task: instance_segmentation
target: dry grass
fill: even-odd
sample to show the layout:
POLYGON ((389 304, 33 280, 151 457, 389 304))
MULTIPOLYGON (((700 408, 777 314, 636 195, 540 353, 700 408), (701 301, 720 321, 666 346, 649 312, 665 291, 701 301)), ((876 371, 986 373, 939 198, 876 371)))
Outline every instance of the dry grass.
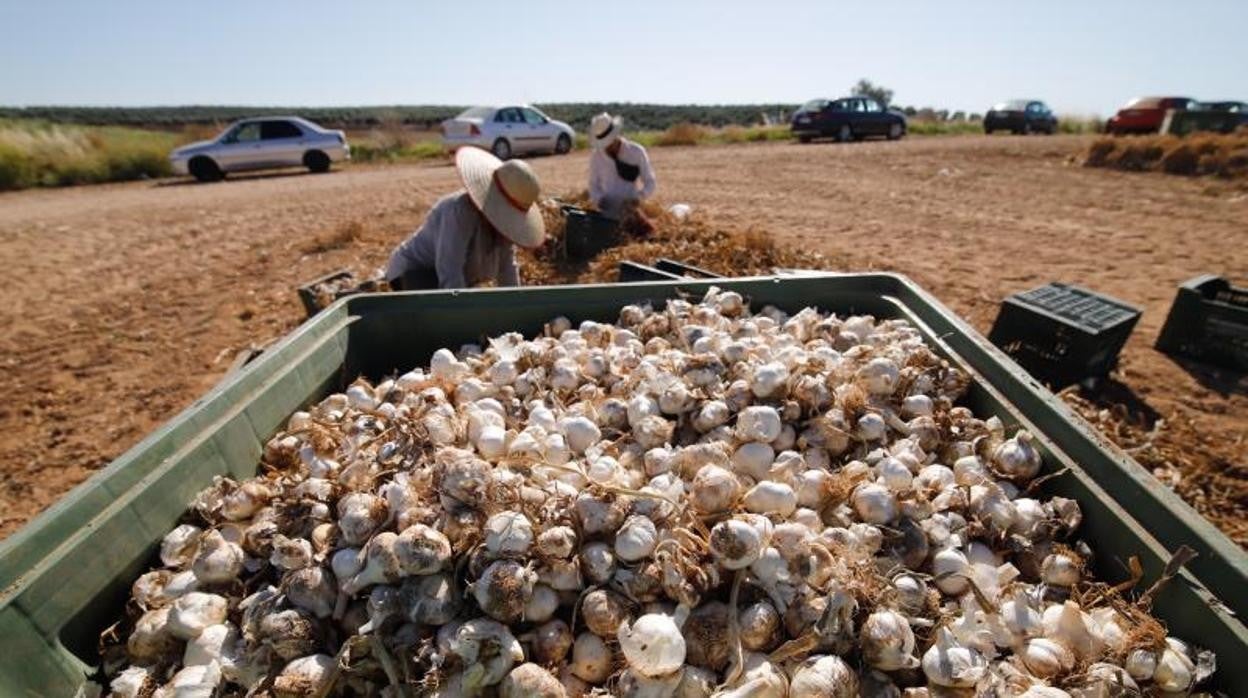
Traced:
POLYGON ((1155 171, 1188 176, 1215 176, 1227 179, 1248 178, 1248 128, 1232 134, 1200 133, 1185 136, 1161 135, 1122 137, 1102 137, 1091 143, 1082 158, 1083 165, 1141 172, 1155 171))
POLYGON ((1219 444, 1214 443, 1193 424, 1176 414, 1167 419, 1156 421, 1106 397, 1081 393, 1077 388, 1070 388, 1059 393, 1065 402, 1101 433, 1129 454, 1133 459, 1172 489, 1241 546, 1248 546, 1248 481, 1244 478, 1248 465, 1234 463, 1218 454, 1219 444))
MULTIPOLYGON (((726 276, 742 276, 771 273, 775 267, 834 268, 833 261, 817 253, 810 253, 776 241, 769 232, 755 228, 731 229, 716 224, 698 210, 683 220, 669 214, 658 204, 647 202, 642 209, 655 224, 656 230, 651 236, 629 240, 623 245, 606 250, 588 262, 573 262, 562 256, 564 218, 557 205, 543 208, 549 238, 537 251, 521 253, 522 274, 526 284, 602 283, 618 281, 618 264, 625 259, 651 265, 660 257, 686 262, 726 276)), ((566 203, 585 205, 588 197, 583 192, 561 198, 566 203)))
POLYGON ((696 145, 708 139, 708 128, 697 124, 683 122, 671 126, 659 135, 655 140, 655 145, 666 146, 675 146, 696 145))
POLYGON ((158 177, 171 174, 167 154, 181 140, 178 134, 116 127, 70 127, 38 122, 0 120, 0 190, 45 186, 57 186, 158 177))

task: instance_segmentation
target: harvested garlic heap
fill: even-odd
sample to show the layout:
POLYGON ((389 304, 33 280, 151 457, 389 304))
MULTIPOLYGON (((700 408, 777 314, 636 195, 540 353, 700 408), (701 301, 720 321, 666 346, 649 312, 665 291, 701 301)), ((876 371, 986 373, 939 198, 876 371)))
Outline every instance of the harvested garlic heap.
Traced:
POLYGON ((628 305, 615 325, 555 319, 536 340, 508 333, 479 348, 437 351, 428 367, 373 386, 363 381, 290 418, 287 429, 267 443, 259 476, 242 484, 223 479, 196 499, 192 516, 163 539, 159 567, 134 581, 131 609, 104 656, 113 696, 319 695, 799 697, 818 696, 1113 696, 1137 692, 1189 694, 1212 670, 1212 656, 1170 636, 1145 610, 1084 575, 1090 550, 1071 539, 1081 514, 1073 500, 1036 498, 1028 487, 1042 466, 1031 436, 956 406, 968 377, 933 354, 905 321, 830 316, 809 308, 790 316, 770 306, 753 315, 739 294, 711 289, 699 304, 674 299, 663 310, 628 305))

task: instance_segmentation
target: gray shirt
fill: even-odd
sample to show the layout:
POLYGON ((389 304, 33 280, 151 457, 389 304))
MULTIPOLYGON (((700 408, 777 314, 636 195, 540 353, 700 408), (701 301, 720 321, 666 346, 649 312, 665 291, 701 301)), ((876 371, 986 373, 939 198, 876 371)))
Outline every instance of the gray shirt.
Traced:
POLYGON ((390 257, 386 272, 386 279, 396 279, 408 271, 421 269, 436 271, 440 288, 465 288, 493 278, 499 286, 519 286, 520 280, 512 242, 490 229, 465 190, 442 197, 433 205, 420 228, 396 248, 390 257))

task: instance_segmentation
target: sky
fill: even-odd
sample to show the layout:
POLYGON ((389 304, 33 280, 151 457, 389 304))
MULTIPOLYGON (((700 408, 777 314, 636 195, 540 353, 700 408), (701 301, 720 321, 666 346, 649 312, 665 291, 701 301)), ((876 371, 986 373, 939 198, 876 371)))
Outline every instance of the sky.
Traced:
POLYGON ((0 0, 0 105, 182 105, 308 106, 608 101, 672 103, 800 103, 816 97, 838 97, 862 77, 895 90, 894 104, 981 111, 1000 100, 1018 97, 1045 99, 1059 114, 1108 115, 1133 96, 1166 93, 1202 99, 1248 99, 1248 0, 1038 0, 1032 3, 884 0, 857 2, 708 2, 485 0, 315 2, 276 0, 197 2, 131 0, 0 0))

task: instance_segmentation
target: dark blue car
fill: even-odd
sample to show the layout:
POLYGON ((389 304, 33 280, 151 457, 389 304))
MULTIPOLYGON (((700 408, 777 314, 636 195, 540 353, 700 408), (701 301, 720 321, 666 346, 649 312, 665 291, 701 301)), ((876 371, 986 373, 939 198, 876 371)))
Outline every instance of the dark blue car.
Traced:
POLYGON ((902 138, 906 132, 906 121, 903 115, 889 110, 871 97, 850 97, 834 100, 816 99, 805 104, 794 114, 791 124, 791 132, 804 144, 816 138, 833 137, 842 142, 873 136, 883 137, 893 140, 902 138))
POLYGON ((985 115, 983 125, 985 133, 989 134, 999 130, 1011 131, 1016 134, 1045 133, 1050 135, 1056 132, 1058 123, 1057 118, 1043 101, 1022 99, 1009 101, 997 104, 985 115))

